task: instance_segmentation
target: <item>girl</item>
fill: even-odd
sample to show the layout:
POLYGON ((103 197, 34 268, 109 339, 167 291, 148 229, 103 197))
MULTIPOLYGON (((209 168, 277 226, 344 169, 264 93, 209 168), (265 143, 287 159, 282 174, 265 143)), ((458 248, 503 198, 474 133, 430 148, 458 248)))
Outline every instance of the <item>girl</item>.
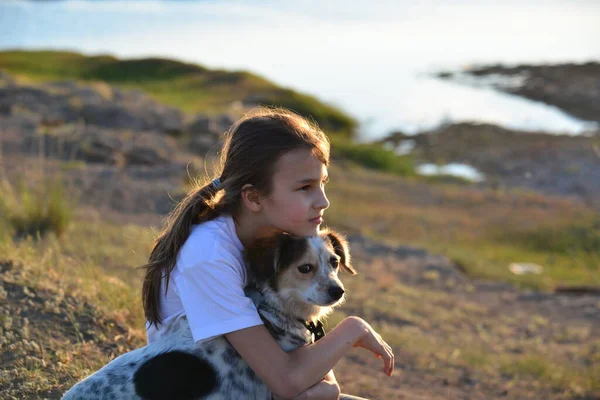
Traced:
POLYGON ((186 315, 195 341, 199 343, 223 334, 243 358, 276 396, 287 398, 339 398, 339 388, 331 370, 349 348, 362 346, 384 360, 384 372, 391 377, 394 359, 390 346, 364 321, 357 317, 348 317, 318 342, 286 353, 281 349, 263 324, 251 300, 244 295, 245 275, 243 250, 257 239, 281 230, 297 236, 309 236, 318 234, 324 211, 330 206, 324 190, 329 162, 329 141, 318 127, 288 110, 259 108, 243 117, 227 132, 221 156, 221 176, 203 187, 192 190, 167 218, 164 229, 156 240, 148 262, 142 295, 147 325, 148 342, 153 342, 167 331, 170 323, 182 315, 186 315))

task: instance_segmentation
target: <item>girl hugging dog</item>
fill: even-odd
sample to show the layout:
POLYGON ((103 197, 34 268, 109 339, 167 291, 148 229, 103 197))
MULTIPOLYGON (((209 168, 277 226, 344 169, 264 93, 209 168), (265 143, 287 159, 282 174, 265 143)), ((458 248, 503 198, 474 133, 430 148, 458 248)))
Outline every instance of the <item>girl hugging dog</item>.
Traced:
POLYGON ((192 190, 168 217, 150 255, 142 291, 147 327, 148 345, 118 358, 70 390, 63 398, 200 399, 253 398, 318 399, 356 398, 340 393, 332 368, 350 348, 363 347, 382 359, 384 372, 391 377, 394 365, 392 349, 370 325, 358 317, 347 317, 324 336, 319 319, 344 300, 344 288, 336 275, 341 268, 354 275, 346 242, 340 234, 319 229, 329 202, 325 194, 329 162, 329 142, 324 133, 312 123, 289 110, 260 108, 239 119, 227 133, 221 156, 221 175, 206 185, 192 190))

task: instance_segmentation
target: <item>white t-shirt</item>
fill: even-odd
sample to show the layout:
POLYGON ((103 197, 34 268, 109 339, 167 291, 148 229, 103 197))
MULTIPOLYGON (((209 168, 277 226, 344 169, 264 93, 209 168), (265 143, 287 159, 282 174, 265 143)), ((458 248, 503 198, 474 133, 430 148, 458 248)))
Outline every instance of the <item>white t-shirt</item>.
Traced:
POLYGON ((167 326, 182 315, 186 315, 195 341, 202 342, 227 333, 245 328, 263 324, 253 302, 245 295, 243 289, 246 283, 246 273, 243 257, 243 246, 236 233, 234 221, 230 215, 223 215, 215 219, 192 227, 191 233, 179 252, 176 264, 171 273, 167 291, 165 295, 165 278, 161 284, 159 314, 162 322, 158 327, 146 325, 148 342, 152 343, 161 337, 167 326))

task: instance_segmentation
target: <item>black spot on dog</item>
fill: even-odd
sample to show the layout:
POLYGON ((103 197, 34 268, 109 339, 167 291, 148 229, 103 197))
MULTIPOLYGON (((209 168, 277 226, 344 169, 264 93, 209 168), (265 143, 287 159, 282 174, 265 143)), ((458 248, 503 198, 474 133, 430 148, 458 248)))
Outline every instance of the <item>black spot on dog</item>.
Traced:
POLYGON ((236 375, 234 371, 230 370, 227 375, 227 379, 232 382, 236 380, 236 375))
POLYGON ((229 365, 236 363, 236 362, 239 358, 240 357, 236 350, 232 347, 227 347, 223 353, 222 354, 222 358, 225 363, 229 365))
POLYGON ((112 372, 107 372, 106 376, 108 380, 109 386, 113 387, 117 386, 121 386, 126 382, 127 378, 126 376, 112 372))
POLYGON ((90 392, 95 395, 100 395, 100 391, 102 387, 102 382, 98 380, 94 380, 91 384, 90 387, 90 392))
POLYGON ((128 365, 128 367, 133 369, 135 368, 137 364, 134 362, 130 362, 126 365, 128 365))
POLYGON ((275 325, 261 314, 260 317, 263 322, 265 326, 271 334, 275 339, 276 340, 280 339, 286 333, 285 330, 275 325))
POLYGON ((206 360, 181 351, 172 351, 157 355, 140 366, 140 367, 133 377, 136 393, 145 400, 171 399, 176 400, 193 400, 209 394, 217 387, 217 375, 215 370, 206 360))
POLYGON ((205 348, 206 351, 208 355, 213 355, 215 350, 214 346, 211 344, 207 344, 205 348))
POLYGON ((255 373, 250 367, 246 365, 244 371, 246 375, 251 381, 256 379, 257 378, 255 373))

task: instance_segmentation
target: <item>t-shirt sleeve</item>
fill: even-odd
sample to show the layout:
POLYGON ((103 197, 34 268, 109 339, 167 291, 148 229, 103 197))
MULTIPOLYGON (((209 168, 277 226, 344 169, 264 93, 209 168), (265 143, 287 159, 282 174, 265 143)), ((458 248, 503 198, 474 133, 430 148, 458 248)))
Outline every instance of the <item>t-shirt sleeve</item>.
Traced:
POLYGON ((196 342, 207 340, 216 336, 253 326, 263 324, 253 302, 245 294, 243 289, 244 285, 243 277, 233 264, 223 259, 204 261, 181 269, 172 277, 176 286, 194 338, 196 342))

